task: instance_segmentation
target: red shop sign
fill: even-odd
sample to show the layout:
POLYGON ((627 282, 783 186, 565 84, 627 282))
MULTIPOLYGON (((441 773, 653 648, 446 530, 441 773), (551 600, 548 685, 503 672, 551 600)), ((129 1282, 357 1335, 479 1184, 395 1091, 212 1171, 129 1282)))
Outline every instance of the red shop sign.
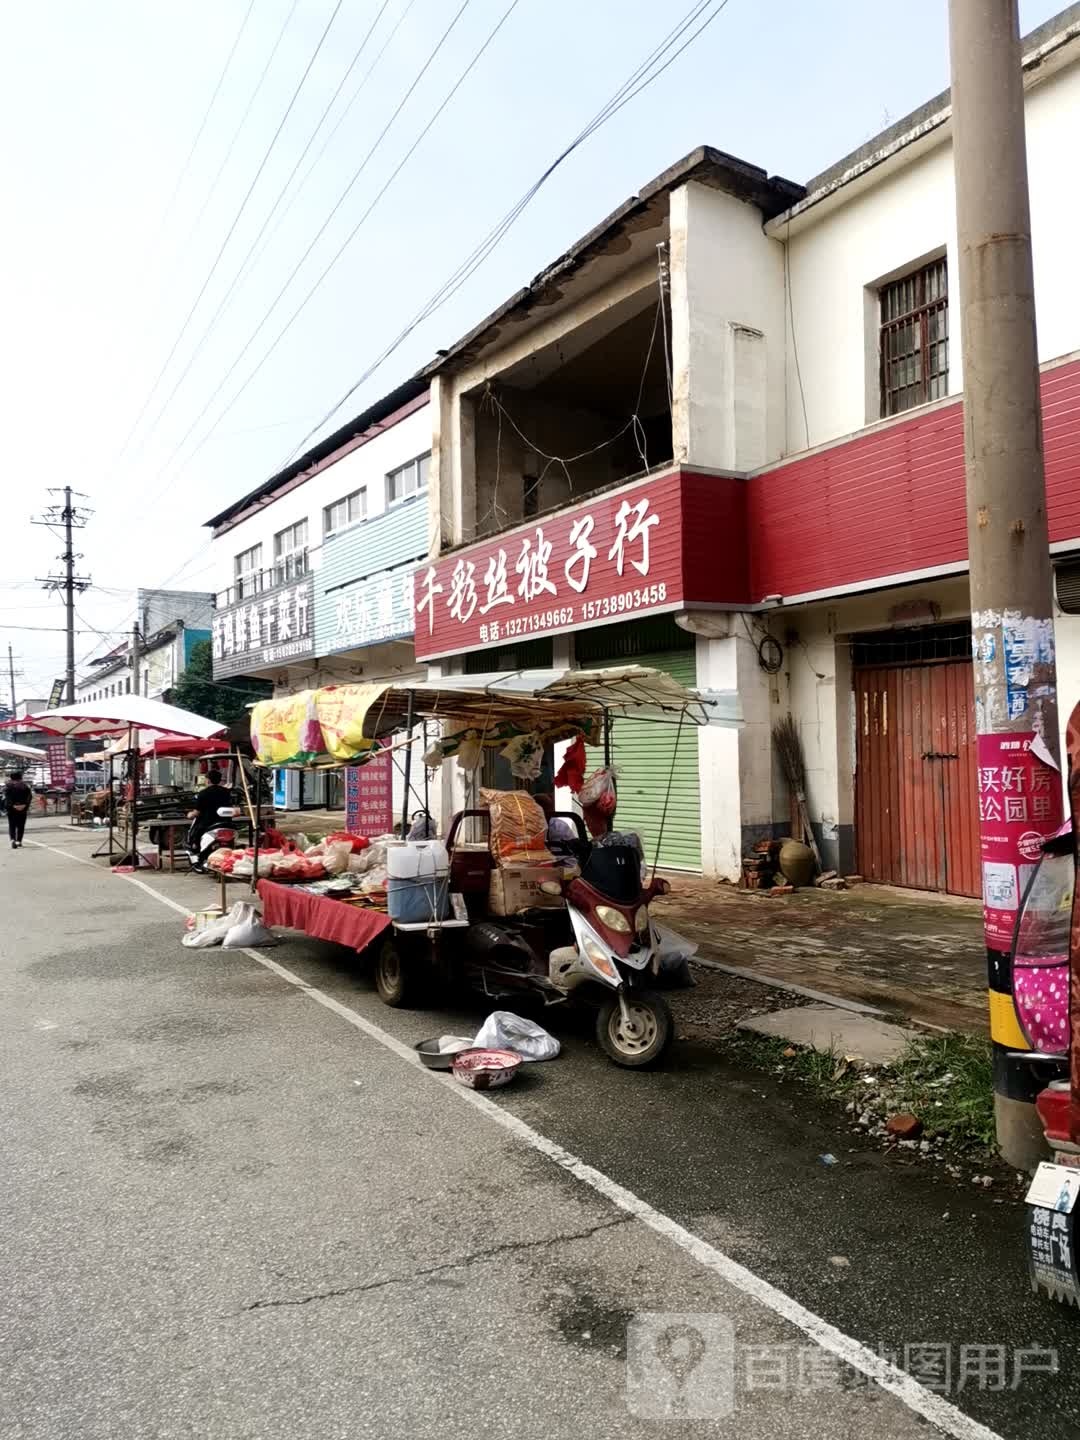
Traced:
POLYGON ((1031 751, 1035 732, 977 736, 978 786, 985 936, 987 946, 999 950, 1010 950, 1019 907, 1029 880, 1040 857, 1043 840, 1058 831, 1064 818, 1060 776, 1031 751))
POLYGON ((596 496, 593 500, 504 533, 416 570, 414 589, 416 656, 424 660, 467 651, 698 604, 746 601, 743 482, 677 471, 596 496))

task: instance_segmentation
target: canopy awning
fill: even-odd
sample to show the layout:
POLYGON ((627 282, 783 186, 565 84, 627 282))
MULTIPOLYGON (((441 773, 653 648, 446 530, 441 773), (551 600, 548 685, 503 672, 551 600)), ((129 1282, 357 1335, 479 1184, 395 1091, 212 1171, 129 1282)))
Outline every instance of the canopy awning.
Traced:
POLYGON ((123 734, 133 729, 151 733, 141 737, 141 743, 162 736, 185 736, 204 740, 222 732, 225 727, 216 721, 146 697, 126 693, 104 701, 86 702, 56 708, 25 718, 26 727, 65 737, 91 737, 123 734))
POLYGON ((140 745, 140 756, 144 758, 163 759, 188 758, 208 758, 229 753, 232 748, 227 740, 169 736, 151 740, 140 745))
POLYGON ((363 762, 378 741, 406 729, 410 712, 415 723, 425 720, 446 721, 459 736, 473 729, 484 744, 502 744, 513 735, 536 733, 545 744, 579 731, 595 742, 599 737, 605 713, 662 722, 738 726, 742 719, 737 693, 689 691, 667 673, 636 665, 603 670, 521 671, 442 679, 419 685, 358 684, 327 687, 259 702, 252 708, 252 742, 260 764, 305 767, 363 762))

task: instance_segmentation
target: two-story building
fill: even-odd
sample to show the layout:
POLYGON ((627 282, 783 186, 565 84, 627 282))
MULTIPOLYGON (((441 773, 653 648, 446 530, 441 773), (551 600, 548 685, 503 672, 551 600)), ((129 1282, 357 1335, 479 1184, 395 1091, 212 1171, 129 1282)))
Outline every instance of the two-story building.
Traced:
MULTIPOLYGON (((625 720, 615 726, 621 821, 655 842, 669 767, 675 774, 662 860, 734 879, 751 842, 790 827, 789 801, 772 753, 771 726, 787 711, 797 720, 807 758, 810 813, 829 863, 881 880, 975 895, 979 888, 970 620, 968 602, 956 240, 949 97, 942 94, 803 186, 708 147, 694 152, 644 187, 430 366, 432 431, 429 500, 431 549, 416 578, 416 655, 450 671, 638 660, 701 686, 740 691, 744 728, 671 734, 625 720)), ((1058 665, 1064 715, 1080 695, 1080 310, 1072 248, 1077 202, 1064 177, 1080 122, 1080 6, 1073 6, 1026 38, 1024 73, 1050 529, 1056 572, 1058 665)))
POLYGON ((76 680, 75 697, 78 702, 97 701, 132 692, 167 702, 186 668, 193 646, 210 638, 213 598, 212 593, 150 589, 140 589, 137 593, 137 622, 131 638, 87 662, 83 675, 76 680))
MULTIPOLYGON (((426 667, 417 667, 413 649, 413 576, 417 564, 430 550, 427 493, 431 438, 427 380, 413 379, 404 383, 208 521, 215 558, 217 594, 213 628, 213 666, 215 679, 246 675, 269 679, 279 694, 338 682, 426 676, 426 667)), ((335 773, 279 775, 276 802, 285 808, 343 804, 341 780, 335 773)), ((399 767, 391 767, 397 807, 404 791, 399 767)))

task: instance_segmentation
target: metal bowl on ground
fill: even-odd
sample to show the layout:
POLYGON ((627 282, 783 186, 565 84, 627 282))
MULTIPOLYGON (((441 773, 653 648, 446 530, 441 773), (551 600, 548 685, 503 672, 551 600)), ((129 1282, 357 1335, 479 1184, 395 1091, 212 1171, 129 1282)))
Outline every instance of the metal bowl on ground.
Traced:
POLYGON ((443 1052, 439 1049, 444 1037, 434 1037, 417 1043, 414 1047, 423 1065, 428 1068, 436 1070, 449 1071, 458 1054, 469 1047, 469 1041, 463 1041, 458 1049, 443 1052))
POLYGON ((522 1062, 522 1056, 507 1049, 486 1048, 465 1050, 452 1057, 452 1071, 455 1079, 467 1087, 479 1090, 488 1090, 506 1085, 514 1078, 522 1062))

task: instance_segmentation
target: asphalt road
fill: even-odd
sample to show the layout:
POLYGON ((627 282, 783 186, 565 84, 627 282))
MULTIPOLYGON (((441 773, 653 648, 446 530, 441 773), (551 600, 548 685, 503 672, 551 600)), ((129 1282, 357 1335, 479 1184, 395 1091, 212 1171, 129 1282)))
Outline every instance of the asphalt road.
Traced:
POLYGON ((299 938, 257 955, 182 948, 179 912, 212 901, 210 881, 154 875, 143 889, 88 862, 92 837, 40 822, 27 838, 63 850, 0 851, 0 1089, 4 1110, 0 1226, 0 1437, 39 1440, 212 1437, 224 1440, 511 1434, 541 1440, 650 1436, 830 1437, 1063 1437, 1080 1435, 1079 1321, 1027 1292, 1017 1207, 859 1149, 839 1122, 685 1044, 661 1072, 634 1075, 608 1065, 580 1024, 553 1024, 565 1052, 492 1100, 478 1100, 409 1063, 414 1040, 479 1023, 482 1006, 429 1013, 386 1011, 349 953, 299 938), (932 1390, 882 1368, 881 1355, 917 1372, 932 1390), (1058 1352, 1058 1375, 1015 1373, 1046 1364, 1045 1350, 1058 1352))

